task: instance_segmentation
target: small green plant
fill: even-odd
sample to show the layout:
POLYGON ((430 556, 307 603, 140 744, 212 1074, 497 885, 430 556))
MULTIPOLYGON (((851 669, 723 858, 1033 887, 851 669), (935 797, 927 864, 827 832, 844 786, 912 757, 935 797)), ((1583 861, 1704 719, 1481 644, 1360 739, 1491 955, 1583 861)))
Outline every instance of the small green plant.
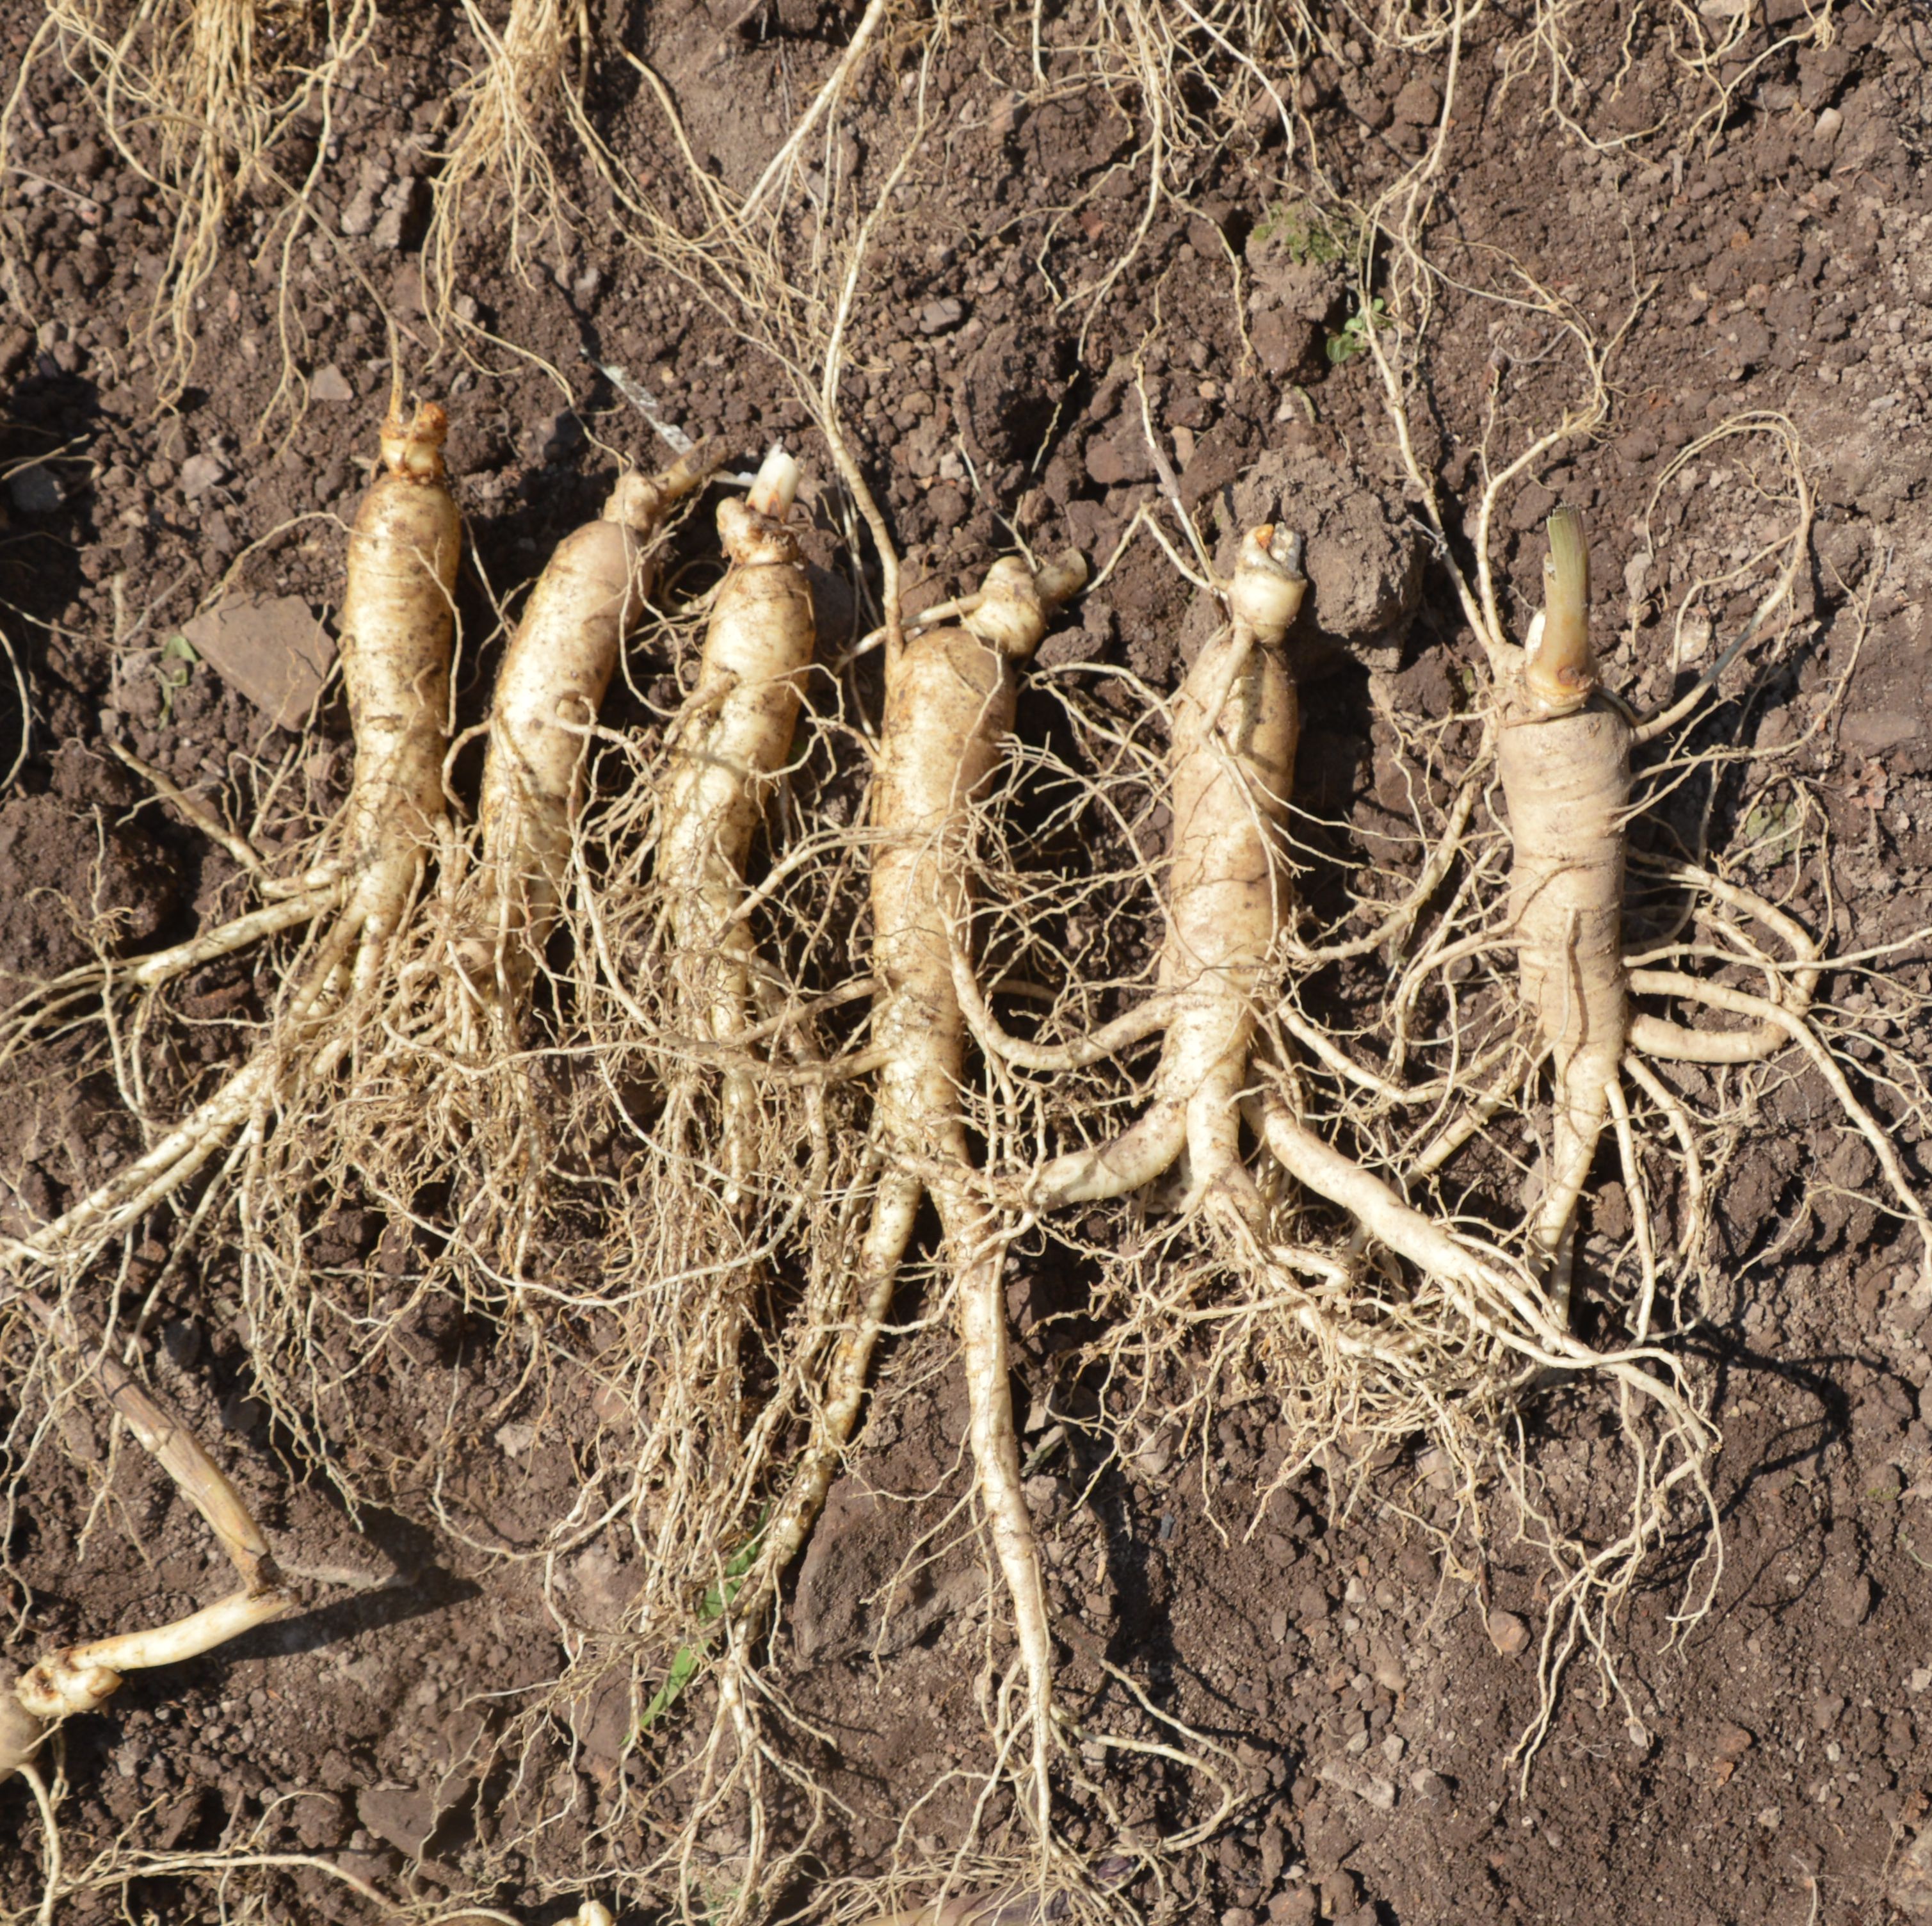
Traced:
POLYGON ((1267 212, 1255 231, 1258 244, 1278 248, 1297 265, 1330 264, 1344 261, 1349 255, 1351 236, 1342 227, 1306 201, 1278 203, 1267 212))
POLYGON ((1747 860, 1753 867, 1770 867, 1783 860, 1798 843, 1802 828, 1802 810, 1796 801, 1789 797, 1764 797, 1755 802, 1746 814, 1742 826, 1742 835, 1747 846, 1747 860))
POLYGON ((157 672, 162 688, 161 721, 164 726, 170 720, 174 696, 190 684, 194 669, 202 660, 186 635, 177 632, 171 635, 162 648, 157 672))
POLYGON ((1382 296, 1373 297, 1366 308, 1359 308, 1348 317, 1340 329, 1328 333, 1325 345, 1327 359, 1332 365, 1342 366, 1366 350, 1370 332, 1384 325, 1386 317, 1386 303, 1382 296))
POLYGON ((721 1582, 708 1588, 698 1608, 698 1619, 704 1632, 697 1640, 680 1647, 674 1656, 665 1680, 639 1718, 639 1730, 646 1733, 675 1705, 698 1672, 711 1629, 722 1618, 756 1560, 762 1543, 764 1519, 761 1518, 757 1531, 727 1562, 721 1582))

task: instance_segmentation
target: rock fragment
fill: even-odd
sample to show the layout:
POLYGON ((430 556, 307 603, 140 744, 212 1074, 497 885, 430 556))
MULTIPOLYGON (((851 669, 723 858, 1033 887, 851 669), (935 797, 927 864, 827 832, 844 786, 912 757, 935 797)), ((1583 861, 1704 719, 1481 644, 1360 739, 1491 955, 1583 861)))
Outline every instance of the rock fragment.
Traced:
POLYGON ((310 605, 298 596, 262 599, 241 597, 224 602, 186 625, 182 632, 197 654, 279 728, 300 730, 320 693, 334 660, 334 646, 310 605))

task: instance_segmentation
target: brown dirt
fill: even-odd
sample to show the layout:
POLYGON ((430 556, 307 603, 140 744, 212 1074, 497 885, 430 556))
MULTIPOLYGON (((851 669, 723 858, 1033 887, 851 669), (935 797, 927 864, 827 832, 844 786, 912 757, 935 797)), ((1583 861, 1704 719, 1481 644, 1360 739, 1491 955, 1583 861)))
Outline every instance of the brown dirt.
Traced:
MULTIPOLYGON (((1883 1916, 1888 1866, 1932 1801, 1932 1371, 1907 1246, 1888 1218, 1814 1181, 1867 1176, 1819 1085, 1795 1071, 1724 1178, 1724 1290, 1693 1343, 1714 1385, 1725 1537, 1717 1609, 1678 1641, 1666 1623, 1684 1545, 1611 1630, 1639 1728, 1579 1671, 1524 1793, 1510 1755, 1535 1708, 1542 1555, 1489 1512, 1455 1570, 1415 1521, 1446 1515, 1424 1465, 1378 1468, 1374 1496, 1293 1480, 1258 1516, 1283 1438, 1258 1403, 1236 1405, 1190 1450, 1123 1464, 1072 1432, 1028 1485, 1042 1526, 1069 1692, 1083 1718, 1150 1725, 1102 1667, 1234 1753, 1246 1803, 1204 1851, 1136 1894, 1151 1912, 1233 1926, 1561 1919, 1716 1925, 1883 1916)), ((340 214, 372 167, 388 182, 430 170, 416 137, 464 57, 451 20, 406 9, 339 101, 317 215, 334 239, 297 248, 287 288, 299 369, 333 371, 265 446, 280 257, 254 257, 259 209, 238 212, 198 305, 200 359, 178 410, 157 415, 152 362, 129 334, 160 267, 160 209, 70 78, 35 69, 7 192, 26 267, 22 305, 0 325, 0 461, 44 457, 55 488, 16 490, 0 531, 0 616, 32 692, 31 753, 0 814, 0 990, 121 944, 177 937, 233 896, 228 861, 152 803, 102 747, 113 738, 177 780, 247 797, 290 741, 204 666, 182 676, 167 638, 229 587, 329 603, 387 375, 381 322, 339 254, 409 326, 409 376, 451 407, 452 465, 479 570, 500 590, 595 507, 613 465, 604 443, 651 458, 651 435, 600 371, 616 364, 692 432, 800 443, 808 468, 830 472, 779 371, 599 221, 536 236, 527 276, 500 270, 502 236, 471 236, 466 296, 507 351, 433 354, 409 221, 345 237, 340 214)), ((1654 479, 1677 450, 1729 413, 1788 412, 1804 437, 1820 505, 1804 644, 1757 696, 1757 740, 1778 741, 1817 714, 1867 625, 1856 675, 1802 767, 1836 831, 1833 936, 1862 949, 1924 924, 1932 869, 1932 197, 1922 169, 1931 35, 1922 10, 1840 8, 1828 46, 1790 46, 1739 80, 1730 113, 1694 142, 1688 119, 1708 103, 1652 31, 1590 125, 1629 144, 1594 152, 1538 112, 1532 86, 1498 98, 1492 18, 1477 34, 1442 180, 1441 218, 1609 324, 1635 287, 1656 283, 1614 367, 1606 431, 1563 452, 1506 502, 1498 563, 1527 582, 1554 498, 1590 516, 1601 593, 1618 599, 1654 479)), ((537 1921, 567 1912, 582 1868, 634 1854, 618 1782, 639 1783, 680 1741, 625 1756, 622 1691, 563 1709, 529 1753, 491 1744, 581 1642, 615 1634, 637 1579, 615 1531, 578 1545, 555 1573, 530 1556, 570 1510, 584 1435, 541 1373, 520 1401, 520 1339, 429 1316, 400 1329, 356 1391, 364 1434, 394 1453, 347 1468, 381 1502, 352 1514, 250 1400, 246 1322, 222 1251, 168 1278, 148 1369, 212 1439, 316 1603, 215 1659, 137 1679, 68 1738, 70 1864, 118 1837, 146 1852, 250 1846, 322 1855, 400 1892, 470 1891, 537 1921), (459 1380, 467 1411, 495 1407, 434 1492, 394 1468, 459 1380), (556 1816, 513 1849, 488 1849, 541 1813, 556 1816)), ((1008 538, 1104 553, 1156 485, 1132 386, 1136 352, 1190 507, 1234 486, 1265 453, 1352 468, 1395 527, 1408 512, 1365 357, 1330 364, 1340 281, 1288 273, 1249 242, 1269 212, 1308 191, 1265 117, 1186 164, 1103 306, 1057 299, 1120 257, 1142 220, 1140 128, 1048 28, 1052 96, 1029 92, 1024 42, 963 26, 940 54, 936 137, 902 188, 854 320, 849 431, 908 558, 908 580, 952 585, 1008 538), (1250 308, 1238 314, 1230 262, 1249 260, 1250 308)), ((966 1488, 958 1387, 940 1333, 891 1348, 873 1416, 798 1576, 776 1651, 812 1764, 846 1810, 820 1832, 826 1870, 876 1869, 890 1858, 909 1788, 982 1764, 976 1681, 986 1660, 986 1588, 976 1541, 945 1521, 966 1488), (893 1585, 915 1540, 939 1528, 938 1556, 893 1585)), ((11 1642, 20 1651, 146 1621, 213 1595, 205 1534, 161 1477, 82 1397, 61 1411, 56 1444, 10 1403, 8 1448, 29 1477, 5 1525, 11 1642)), ((784 3, 726 35, 702 4, 595 10, 657 67, 678 101, 695 154, 742 188, 754 178, 851 29, 850 17, 784 3)), ((127 1154, 136 1136, 110 1080, 48 1045, 24 1094, 0 1099, 0 1156, 15 1218, 44 1216, 127 1154)), ((1308 82, 1334 164, 1386 179, 1418 147, 1427 62, 1348 41, 1308 82)), ((1316 814, 1388 828, 1390 736, 1346 665, 1311 688, 1298 787, 1316 814)), ((1148 542, 1088 601, 1064 657, 1178 675, 1187 597, 1148 542)), ((1504 344, 1453 302, 1429 396, 1444 479, 1466 481, 1504 344)), ((1052 1245, 1038 1247, 1012 1289, 1020 1410, 1044 1396, 1088 1281, 1052 1245)), ((1586 1513, 1602 1458, 1605 1394, 1585 1384, 1553 1390, 1528 1411, 1527 1453, 1546 1488, 1586 1513)), ((1475 653, 1439 571, 1378 687, 1399 708, 1440 714, 1475 653)), ((173 1081, 182 1089, 236 1049, 262 992, 246 960, 206 973, 182 999, 173 1081)), ((608 56, 592 69, 592 116, 638 178, 668 191, 681 164, 635 75, 608 56)), ((842 163, 865 189, 890 166, 910 38, 855 95, 842 163)), ((140 1877, 70 1902, 74 1920, 214 1917, 212 1888, 140 1877)), ((314 1873, 237 1875, 250 1916, 372 1916, 314 1873)), ((1654 610, 1610 659, 1611 680, 1635 702, 1668 685, 1667 635, 1654 610)), ((1199 1792, 1172 1774, 1128 1774, 1118 1795, 1130 1825, 1198 1816, 1199 1792)), ((322 1230, 338 1263, 380 1264, 380 1221, 340 1211, 322 1230)), ((1613 1244, 1629 1223, 1612 1152, 1592 1187, 1594 1232, 1613 1244)), ((316 809, 343 780, 330 717, 301 764, 316 809)), ((33 1849, 0 1850, 0 1903, 29 1908, 39 1891, 33 1849)), ((944 1795, 915 1818, 907 1845, 944 1846, 963 1799, 944 1795)), ((1625 9, 1582 7, 1576 44, 1614 50, 1625 9)), ((38 13, 28 0, 0 6, 0 47, 17 56, 38 13)), ((26 1840, 37 1823, 18 1785, 0 1789, 0 1825, 26 1840)), ((1525 410, 1561 405, 1567 378, 1524 375, 1525 410)), ((137 1242, 122 1288, 154 1280, 161 1247, 137 1242)), ((1098 1864, 1108 1829, 1071 1822, 1098 1864)))

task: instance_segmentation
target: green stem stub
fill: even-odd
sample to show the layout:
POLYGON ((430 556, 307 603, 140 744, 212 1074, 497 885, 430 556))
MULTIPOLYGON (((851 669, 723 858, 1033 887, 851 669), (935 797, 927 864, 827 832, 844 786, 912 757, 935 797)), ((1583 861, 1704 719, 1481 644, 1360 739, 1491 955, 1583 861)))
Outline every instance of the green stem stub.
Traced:
POLYGON ((1594 664, 1589 641, 1589 569, 1588 542, 1580 512, 1567 506, 1555 509, 1548 522, 1549 551, 1544 563, 1544 603, 1540 623, 1532 638, 1523 670, 1524 687, 1537 709, 1544 714, 1565 714, 1581 706, 1596 687, 1594 664))

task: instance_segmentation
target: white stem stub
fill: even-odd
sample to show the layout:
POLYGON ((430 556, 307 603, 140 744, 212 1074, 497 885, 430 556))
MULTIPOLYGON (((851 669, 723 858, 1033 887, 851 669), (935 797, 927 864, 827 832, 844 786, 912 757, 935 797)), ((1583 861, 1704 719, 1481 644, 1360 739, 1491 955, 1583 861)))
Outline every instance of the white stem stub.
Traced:
POLYGON ((775 445, 767 453, 754 480, 748 496, 748 504, 756 513, 782 520, 795 499, 800 473, 797 463, 781 446, 775 445))

